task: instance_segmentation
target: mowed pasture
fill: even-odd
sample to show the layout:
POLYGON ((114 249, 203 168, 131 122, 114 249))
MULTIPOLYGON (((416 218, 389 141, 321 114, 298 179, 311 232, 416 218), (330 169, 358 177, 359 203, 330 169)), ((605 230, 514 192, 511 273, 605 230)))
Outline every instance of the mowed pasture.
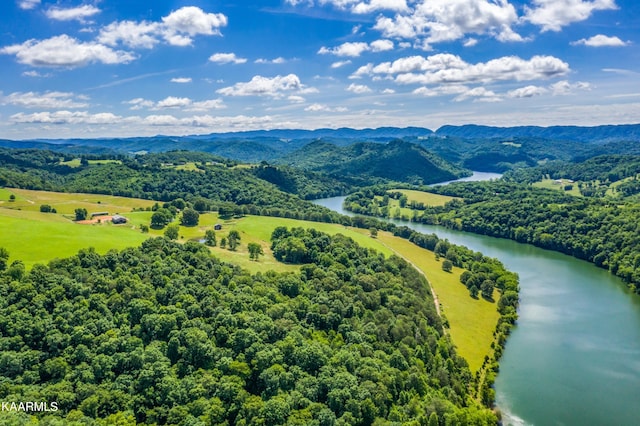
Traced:
MULTIPOLYGON (((110 163, 118 164, 122 164, 122 161, 118 160, 110 159, 105 159, 103 160, 88 160, 88 164, 91 165, 112 164, 110 163)), ((71 167, 76 168, 81 166, 81 158, 76 158, 66 161, 62 161, 58 164, 65 165, 71 167)))
MULTIPOLYGON (((0 240, 0 246, 5 247, 10 251, 12 261, 20 258, 28 268, 37 263, 46 263, 55 258, 72 256, 81 248, 93 247, 101 254, 111 249, 119 249, 138 245, 147 238, 164 235, 164 229, 150 229, 148 235, 140 232, 140 225, 150 225, 152 212, 132 210, 151 207, 155 201, 96 194, 61 193, 8 188, 1 188, 0 193, 0 226, 3 230, 0 240), (86 208, 88 212, 106 212, 124 214, 129 221, 123 225, 114 225, 107 221, 92 225, 78 224, 71 220, 76 208, 86 208), (56 214, 39 212, 42 204, 48 204, 57 210, 56 214), (16 199, 9 201, 12 194, 16 199)), ((233 229, 239 230, 242 244, 234 251, 220 248, 219 244, 211 249, 212 253, 223 260, 235 263, 254 273, 271 269, 282 272, 299 270, 300 265, 287 265, 276 260, 270 249, 270 235, 277 226, 313 228, 331 234, 342 233, 356 240, 359 244, 379 250, 390 256, 392 252, 381 244, 368 236, 368 231, 349 228, 339 225, 272 217, 250 216, 223 220, 215 212, 200 215, 199 225, 194 227, 179 226, 179 241, 202 240, 206 231, 219 222, 224 228, 217 232, 218 243, 233 229), (262 247, 265 254, 257 261, 250 260, 247 246, 248 242, 258 242, 262 247)))
MULTIPOLYGON (((217 247, 211 247, 212 253, 218 257, 247 269, 253 273, 271 270, 282 272, 299 270, 300 265, 290 265, 279 262, 272 255, 270 238, 272 233, 279 226, 291 227, 313 228, 331 235, 340 233, 353 239, 360 245, 378 250, 388 256, 394 253, 378 241, 369 236, 369 231, 340 225, 274 217, 248 215, 240 218, 220 219, 217 213, 209 213, 200 215, 199 225, 194 227, 179 227, 180 241, 199 240, 203 239, 206 231, 218 223, 222 225, 222 230, 216 231, 217 247), (220 241, 227 236, 231 230, 237 230, 241 237, 241 243, 235 251, 220 248, 220 241), (250 260, 247 246, 250 241, 261 245, 264 255, 259 257, 258 261, 250 260)), ((151 234, 162 234, 162 230, 151 230, 151 234)))
MULTIPOLYGON (((387 208, 388 211, 387 216, 391 218, 401 218, 404 220, 408 220, 414 216, 414 214, 419 214, 420 210, 414 209, 411 208, 411 202, 422 203, 426 206, 444 206, 447 202, 458 198, 444 195, 430 193, 416 190, 398 189, 392 189, 387 192, 398 192, 407 196, 408 201, 405 207, 400 207, 399 199, 389 198, 387 208)), ((382 196, 375 196, 375 200, 380 204, 384 201, 382 196)))
POLYGON ((578 197, 582 197, 577 182, 570 181, 567 179, 553 180, 555 179, 544 179, 540 181, 533 183, 532 186, 538 188, 550 189, 564 192, 567 194, 572 195, 578 197), (572 186, 572 189, 568 190, 563 189, 568 185, 572 186))
POLYGON ((111 249, 120 249, 140 245, 147 237, 138 230, 134 231, 130 224, 120 225, 113 225, 109 223, 98 225, 79 225, 59 214, 44 213, 22 210, 0 209, 0 229, 4 230, 0 234, 0 246, 6 248, 10 254, 9 261, 22 260, 28 269, 37 263, 46 263, 55 258, 65 258, 73 255, 83 248, 93 247, 100 253, 105 253, 111 249))
POLYGON ((388 192, 399 192, 407 196, 408 202, 414 201, 417 203, 422 203, 426 206, 444 206, 448 202, 454 199, 458 199, 457 197, 453 197, 449 196, 431 193, 423 191, 404 189, 392 189, 388 192))
POLYGON ((0 208, 30 211, 40 211, 40 205, 47 204, 56 209, 58 214, 73 215, 76 208, 86 208, 89 213, 96 212, 109 212, 110 214, 131 212, 135 208, 145 208, 153 206, 156 202, 148 200, 97 194, 75 193, 65 193, 8 188, 0 189, 0 208), (9 197, 13 194, 15 197, 15 201, 9 201, 9 197))
MULTIPOLYGON (((468 362, 472 372, 478 371, 482 365, 485 356, 491 352, 491 345, 494 340, 493 334, 499 317, 496 304, 485 300, 481 298, 477 299, 470 297, 468 289, 458 280, 463 270, 454 266, 452 272, 442 271, 442 260, 436 260, 434 253, 421 248, 406 240, 396 237, 386 232, 379 232, 378 239, 388 247, 423 271, 437 296, 442 312, 449 322, 449 332, 459 352, 468 362)), ((493 299, 498 300, 499 294, 495 290, 493 299)))

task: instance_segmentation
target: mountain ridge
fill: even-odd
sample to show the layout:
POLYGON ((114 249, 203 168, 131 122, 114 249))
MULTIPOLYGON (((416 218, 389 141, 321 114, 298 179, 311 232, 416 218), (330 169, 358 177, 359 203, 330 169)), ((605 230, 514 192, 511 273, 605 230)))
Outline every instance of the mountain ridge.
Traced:
POLYGON ((565 125, 543 126, 491 126, 474 124, 454 125, 444 125, 434 131, 423 127, 395 127, 391 126, 359 129, 344 127, 334 129, 328 128, 310 129, 280 129, 209 133, 210 134, 174 136, 161 135, 138 137, 70 138, 51 139, 39 138, 19 140, 1 139, 0 144, 6 144, 11 142, 59 144, 76 144, 89 141, 101 145, 110 141, 118 141, 129 144, 154 139, 170 140, 176 143, 184 141, 221 140, 239 138, 243 139, 266 138, 282 139, 281 142, 286 143, 290 140, 301 139, 342 138, 348 139, 355 138, 385 139, 389 140, 408 137, 440 137, 483 138, 534 137, 554 139, 588 142, 609 142, 615 140, 640 140, 640 123, 636 124, 624 124, 585 126, 565 125))

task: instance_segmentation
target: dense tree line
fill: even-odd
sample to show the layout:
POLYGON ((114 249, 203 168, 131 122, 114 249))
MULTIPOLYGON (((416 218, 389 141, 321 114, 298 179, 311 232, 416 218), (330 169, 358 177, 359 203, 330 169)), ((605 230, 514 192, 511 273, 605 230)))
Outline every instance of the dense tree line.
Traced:
MULTIPOLYGON (((388 423, 460 425, 496 424, 495 414, 477 404, 471 396, 475 379, 444 333, 425 279, 403 260, 394 256, 387 258, 340 235, 330 236, 311 230, 279 228, 273 235, 273 245, 281 248, 283 259, 307 261, 299 273, 261 273, 254 275, 213 258, 206 247, 196 243, 176 244, 165 238, 148 239, 141 247, 100 254, 85 248, 72 258, 52 261, 48 266, 36 265, 30 272, 0 274, 0 398, 4 401, 58 401, 59 412, 36 414, 50 422, 63 418, 66 424, 121 424, 237 424, 362 425, 388 423), (298 249, 298 240, 305 247, 301 258, 293 259, 291 252, 298 249)), ((462 262, 470 261, 464 253, 462 262)))
POLYGON ((571 179, 575 181, 590 182, 596 181, 609 184, 630 177, 634 177, 640 174, 640 156, 636 155, 602 155, 577 163, 573 163, 556 161, 541 166, 516 170, 505 174, 506 179, 524 183, 532 183, 538 181, 547 176, 553 179, 571 179))
MULTIPOLYGON (((565 253, 591 262, 610 271, 634 287, 640 293, 640 214, 640 205, 633 202, 623 202, 605 199, 581 198, 567 195, 559 191, 538 189, 510 181, 457 183, 429 189, 439 193, 464 198, 464 202, 458 201, 449 202, 444 208, 415 211, 412 217, 406 219, 428 224, 439 224, 456 229, 514 240, 565 253)), ((344 204, 347 209, 368 214, 380 213, 377 202, 371 196, 375 191, 361 191, 348 197, 344 204)))

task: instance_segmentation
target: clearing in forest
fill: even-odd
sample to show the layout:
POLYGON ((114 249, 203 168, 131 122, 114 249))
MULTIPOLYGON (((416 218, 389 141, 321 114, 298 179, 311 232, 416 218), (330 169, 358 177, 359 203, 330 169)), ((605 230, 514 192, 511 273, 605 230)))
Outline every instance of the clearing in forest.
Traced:
POLYGON ((407 196, 408 202, 414 201, 417 203, 422 203, 426 206, 444 206, 446 202, 459 198, 449 196, 431 193, 423 191, 404 189, 392 189, 387 192, 399 192, 407 196))

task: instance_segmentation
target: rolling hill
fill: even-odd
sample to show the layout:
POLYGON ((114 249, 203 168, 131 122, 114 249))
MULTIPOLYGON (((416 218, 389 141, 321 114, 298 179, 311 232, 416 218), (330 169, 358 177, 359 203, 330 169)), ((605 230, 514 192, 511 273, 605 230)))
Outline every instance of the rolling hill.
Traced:
POLYGON ((321 140, 311 143, 300 149, 278 160, 277 162, 309 170, 324 172, 331 175, 350 179, 356 182, 365 180, 372 181, 379 180, 396 181, 428 184, 457 178, 466 175, 467 171, 457 167, 417 145, 399 140, 392 141, 386 144, 368 143, 357 143, 343 147, 337 146, 321 140))

